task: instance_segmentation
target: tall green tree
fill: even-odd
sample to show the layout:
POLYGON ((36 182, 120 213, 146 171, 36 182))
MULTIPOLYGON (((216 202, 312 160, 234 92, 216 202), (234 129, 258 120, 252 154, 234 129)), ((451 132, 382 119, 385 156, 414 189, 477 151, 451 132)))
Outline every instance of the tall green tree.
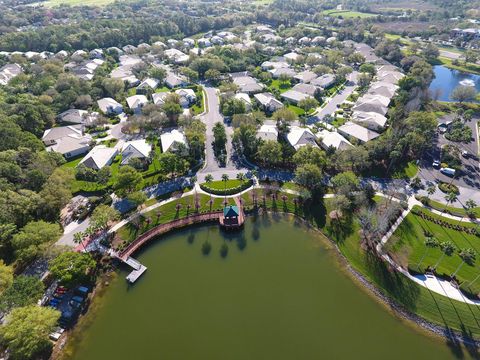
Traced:
POLYGON ((19 360, 42 358, 47 358, 52 347, 52 343, 49 340, 49 335, 54 329, 60 316, 60 312, 51 308, 32 305, 15 309, 9 314, 5 323, 0 329, 0 334, 4 343, 7 347, 9 351, 11 360, 19 360))
POLYGON ((4 291, 0 296, 0 309, 3 311, 9 311, 14 308, 35 304, 43 296, 44 286, 42 282, 37 277, 30 276, 19 275, 14 280, 11 286, 4 291))
POLYGON ((95 268, 96 264, 95 260, 92 257, 85 253, 70 251, 61 254, 49 262, 49 269, 53 276, 57 279, 64 285, 68 287, 73 287, 84 282, 89 280, 91 271, 95 268))

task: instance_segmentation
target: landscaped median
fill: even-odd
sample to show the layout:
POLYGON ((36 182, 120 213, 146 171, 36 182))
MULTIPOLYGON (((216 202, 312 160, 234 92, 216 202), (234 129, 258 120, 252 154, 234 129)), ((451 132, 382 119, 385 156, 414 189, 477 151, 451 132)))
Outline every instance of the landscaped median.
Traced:
POLYGON ((236 180, 227 180, 213 181, 200 184, 201 189, 209 194, 225 196, 226 195, 234 195, 239 193, 249 188, 253 185, 253 181, 250 179, 244 180, 240 180, 234 179, 236 180))

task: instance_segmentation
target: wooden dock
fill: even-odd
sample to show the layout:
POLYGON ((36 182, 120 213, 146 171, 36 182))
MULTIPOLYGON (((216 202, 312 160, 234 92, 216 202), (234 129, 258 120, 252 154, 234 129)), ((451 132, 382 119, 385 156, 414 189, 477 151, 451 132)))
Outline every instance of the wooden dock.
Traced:
POLYGON ((123 262, 133 268, 133 270, 127 275, 126 280, 130 283, 135 283, 147 269, 147 267, 143 265, 136 260, 130 257, 129 256, 126 260, 122 260, 123 262))

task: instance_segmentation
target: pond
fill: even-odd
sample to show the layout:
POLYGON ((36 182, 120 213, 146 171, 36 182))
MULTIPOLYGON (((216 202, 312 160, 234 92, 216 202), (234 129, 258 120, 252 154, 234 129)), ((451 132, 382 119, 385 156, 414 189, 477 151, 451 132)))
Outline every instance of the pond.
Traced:
MULTIPOLYGON (((210 360, 251 359, 358 359, 379 360, 428 359, 443 360, 456 358, 442 340, 427 337, 394 316, 353 282, 337 259, 336 252, 329 242, 289 217, 247 219, 244 231, 228 235, 215 226, 202 226, 173 233, 153 243, 135 256, 149 269, 135 285, 128 286, 122 273, 96 301, 96 310, 90 311, 91 323, 78 331, 71 358, 80 360, 113 359, 120 360, 143 359, 206 359, 210 360), (202 245, 206 240, 213 246, 210 255, 202 255, 202 245), (229 250, 226 258, 220 255, 221 244, 227 244, 229 250)), ((462 358, 467 359, 469 353, 463 353, 462 358)))
POLYGON ((462 72, 448 68, 442 65, 433 66, 435 77, 431 84, 429 89, 433 97, 438 96, 438 101, 452 101, 451 94, 457 86, 463 85, 474 86, 480 93, 480 76, 474 74, 462 72))

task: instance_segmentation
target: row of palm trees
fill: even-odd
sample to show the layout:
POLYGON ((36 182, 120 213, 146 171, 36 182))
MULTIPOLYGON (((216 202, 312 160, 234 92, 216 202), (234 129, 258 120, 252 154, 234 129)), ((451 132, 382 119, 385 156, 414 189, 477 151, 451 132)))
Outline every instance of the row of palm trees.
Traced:
MULTIPOLYGON (((425 242, 425 251, 417 265, 418 270, 420 270, 420 266, 427 255, 430 249, 436 248, 440 248, 441 252, 442 252, 440 257, 432 268, 433 271, 435 271, 443 260, 445 256, 452 256, 456 249, 455 245, 451 241, 439 242, 434 236, 427 236, 425 242)), ((465 263, 472 265, 475 263, 476 253, 474 249, 470 248, 466 248, 462 249, 458 249, 458 254, 462 261, 451 275, 452 278, 456 276, 456 275, 465 263)), ((478 276, 471 282, 470 282, 469 286, 473 284, 480 276, 478 276)))

